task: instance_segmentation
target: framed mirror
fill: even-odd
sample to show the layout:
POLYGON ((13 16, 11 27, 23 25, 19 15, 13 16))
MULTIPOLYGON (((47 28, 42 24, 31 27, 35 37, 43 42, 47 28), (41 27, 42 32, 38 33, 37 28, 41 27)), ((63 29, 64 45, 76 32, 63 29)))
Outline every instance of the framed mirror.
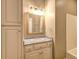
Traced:
POLYGON ((28 24, 27 22, 28 28, 27 27, 28 31, 27 30, 28 34, 43 34, 45 30, 44 25, 45 24, 44 21, 44 16, 37 15, 31 14, 29 12, 28 17, 28 21, 27 19, 28 24))

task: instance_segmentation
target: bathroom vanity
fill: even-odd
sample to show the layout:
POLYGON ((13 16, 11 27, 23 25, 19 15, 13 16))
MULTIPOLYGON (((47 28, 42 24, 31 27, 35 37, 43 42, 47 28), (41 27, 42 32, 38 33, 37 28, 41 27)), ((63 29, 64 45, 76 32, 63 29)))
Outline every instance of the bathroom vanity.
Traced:
POLYGON ((52 39, 44 38, 37 38, 35 39, 28 39, 24 40, 24 59, 52 59, 53 57, 52 52, 53 54, 52 46, 53 48, 52 43, 52 39), (36 39, 37 39, 37 40, 36 41, 36 39), (46 39, 46 40, 45 41, 45 39, 46 39), (28 40, 29 40, 29 41, 28 42, 28 40))
POLYGON ((49 38, 45 36, 45 9, 47 1, 48 0, 23 0, 23 31, 24 41, 23 39, 24 45, 24 59, 53 59, 53 54, 54 56, 53 52, 54 54, 52 47, 53 49, 53 42, 52 38, 49 38))

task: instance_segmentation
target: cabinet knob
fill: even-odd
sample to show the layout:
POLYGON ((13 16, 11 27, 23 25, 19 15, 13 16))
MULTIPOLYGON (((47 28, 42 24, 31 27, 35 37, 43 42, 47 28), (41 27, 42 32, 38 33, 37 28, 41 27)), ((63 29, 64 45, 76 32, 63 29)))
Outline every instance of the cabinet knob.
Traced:
POLYGON ((43 54, 43 51, 42 51, 38 54, 43 54))
POLYGON ((18 32, 21 32, 21 30, 18 30, 18 32))

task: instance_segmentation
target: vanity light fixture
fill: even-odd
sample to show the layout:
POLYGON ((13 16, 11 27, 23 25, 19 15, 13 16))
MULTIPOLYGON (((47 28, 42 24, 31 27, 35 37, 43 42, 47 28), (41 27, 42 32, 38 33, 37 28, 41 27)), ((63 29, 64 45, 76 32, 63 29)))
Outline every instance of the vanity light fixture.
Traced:
POLYGON ((43 9, 31 6, 29 6, 28 12, 36 15, 44 16, 45 11, 43 9))
POLYGON ((29 8, 32 9, 32 7, 29 8))
POLYGON ((38 8, 33 8, 36 10, 38 10, 38 8))

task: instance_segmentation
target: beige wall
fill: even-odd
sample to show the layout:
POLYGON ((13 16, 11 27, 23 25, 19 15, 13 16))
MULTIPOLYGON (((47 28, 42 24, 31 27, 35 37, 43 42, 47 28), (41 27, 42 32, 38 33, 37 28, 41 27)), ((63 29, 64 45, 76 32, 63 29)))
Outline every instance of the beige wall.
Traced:
POLYGON ((76 43, 77 45, 77 16, 72 15, 67 13, 66 18, 66 33, 67 31, 66 37, 67 41, 66 39, 67 49, 67 51, 71 49, 76 48, 77 47, 76 43))
POLYGON ((54 37, 52 38, 55 39, 55 0, 49 0, 47 1, 46 10, 45 22, 46 26, 46 36, 50 37, 54 37))
POLYGON ((45 18, 46 24, 46 35, 50 37, 53 37, 54 43, 54 59, 64 59, 66 55, 65 56, 66 52, 66 9, 65 11, 66 7, 65 9, 66 4, 66 0, 48 0, 46 11, 47 10, 46 20, 45 18))
POLYGON ((66 4, 67 0, 56 0, 55 5, 55 59, 64 59, 66 56, 66 4))

